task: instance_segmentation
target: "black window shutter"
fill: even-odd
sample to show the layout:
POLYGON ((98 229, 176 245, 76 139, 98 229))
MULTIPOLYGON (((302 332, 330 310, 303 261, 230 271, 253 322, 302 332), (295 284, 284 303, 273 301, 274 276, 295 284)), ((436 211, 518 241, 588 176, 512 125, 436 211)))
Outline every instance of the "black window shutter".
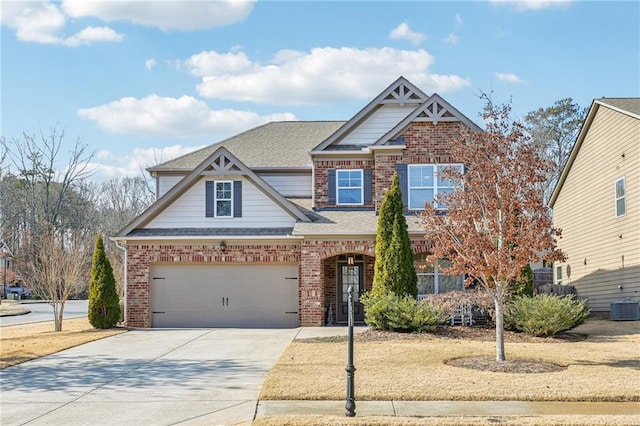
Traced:
POLYGON ((205 217, 214 217, 215 213, 215 208, 214 204, 215 200, 215 181, 206 181, 205 194, 205 217))
POLYGON ((408 171, 407 164, 397 164, 396 169, 398 175, 400 187, 402 194, 403 206, 406 210, 408 206, 408 171))
POLYGON ((242 217, 242 181, 233 181, 233 217, 242 217))
POLYGON ((336 203, 336 176, 335 169, 329 169, 328 171, 327 169, 328 179, 328 204, 331 205, 335 205, 336 203))
POLYGON ((364 188, 363 186, 364 198, 364 204, 372 204, 372 173, 371 169, 363 169, 363 182, 364 188))

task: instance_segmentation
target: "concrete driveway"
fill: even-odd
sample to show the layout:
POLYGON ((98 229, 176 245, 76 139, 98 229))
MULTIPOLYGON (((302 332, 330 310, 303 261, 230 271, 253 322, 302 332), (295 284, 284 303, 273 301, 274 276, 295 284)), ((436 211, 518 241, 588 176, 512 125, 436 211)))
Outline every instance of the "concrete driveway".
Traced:
POLYGON ((136 330, 64 351, 0 371, 1 384, 0 401, 0 425, 115 425, 130 424, 153 425, 215 425, 250 424, 253 418, 259 393, 266 375, 284 349, 301 329, 270 330, 223 329, 191 329, 187 330, 136 330))

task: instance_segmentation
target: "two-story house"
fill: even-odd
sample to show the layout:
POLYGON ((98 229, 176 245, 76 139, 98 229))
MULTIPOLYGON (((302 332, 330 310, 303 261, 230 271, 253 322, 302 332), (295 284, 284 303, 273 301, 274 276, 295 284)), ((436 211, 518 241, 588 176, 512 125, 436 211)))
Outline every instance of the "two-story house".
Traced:
MULTIPOLYGON (((437 94, 428 95, 401 76, 347 122, 273 122, 148 169, 157 182, 157 201, 113 238, 126 249, 126 325, 136 327, 282 327, 315 326, 346 321, 347 287, 354 285, 357 297, 372 286, 377 217, 376 212, 396 170, 400 177, 421 295, 463 288, 462 278, 440 274, 442 266, 425 261, 430 246, 415 216, 440 191, 448 190, 447 182, 438 177, 438 168, 458 163, 449 155, 448 144, 464 126, 479 131, 479 127, 437 94)), ((363 320, 362 306, 357 302, 355 320, 363 320)))
POLYGON ((562 229, 562 237, 557 244, 568 256, 566 262, 554 264, 554 279, 556 283, 575 286, 578 296, 587 298, 593 312, 608 312, 612 302, 629 298, 632 302, 640 300, 640 98, 603 98, 594 100, 550 200, 554 218, 554 225, 562 229))

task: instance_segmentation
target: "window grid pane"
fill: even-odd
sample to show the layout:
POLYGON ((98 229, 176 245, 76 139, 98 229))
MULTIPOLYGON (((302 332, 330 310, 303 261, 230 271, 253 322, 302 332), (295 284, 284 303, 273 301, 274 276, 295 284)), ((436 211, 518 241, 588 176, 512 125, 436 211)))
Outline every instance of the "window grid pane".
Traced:
POLYGON ((616 209, 616 218, 625 215, 626 209, 625 179, 621 178, 616 181, 615 184, 616 209))
POLYGON ((232 182, 222 181, 224 182, 216 182, 215 189, 215 217, 232 217, 232 182))
POLYGON ((363 203, 362 170, 337 170, 337 204, 350 204, 359 205, 363 203))

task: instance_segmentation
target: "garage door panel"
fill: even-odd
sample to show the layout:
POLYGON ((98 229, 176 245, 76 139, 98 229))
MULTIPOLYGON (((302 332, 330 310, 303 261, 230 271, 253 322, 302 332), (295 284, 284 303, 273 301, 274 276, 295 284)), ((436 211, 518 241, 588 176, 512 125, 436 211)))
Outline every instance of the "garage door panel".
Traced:
POLYGON ((152 327, 230 327, 263 328, 286 328, 298 326, 298 294, 297 265, 268 265, 244 264, 246 265, 154 265, 152 269, 150 302, 152 310, 152 327))

